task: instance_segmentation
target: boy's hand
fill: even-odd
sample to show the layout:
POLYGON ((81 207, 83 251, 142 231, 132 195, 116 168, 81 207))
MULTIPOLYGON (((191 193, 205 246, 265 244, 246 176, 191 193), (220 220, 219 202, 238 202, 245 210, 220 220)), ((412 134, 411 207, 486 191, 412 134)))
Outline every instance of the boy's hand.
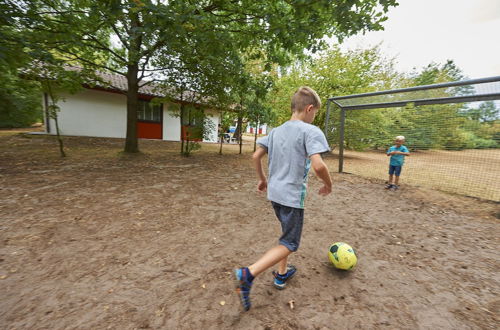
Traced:
POLYGON ((331 186, 327 186, 325 185, 319 189, 319 195, 324 196, 325 196, 331 193, 332 189, 332 187, 331 186))
POLYGON ((267 181, 265 180, 259 180, 257 187, 257 190, 261 192, 266 192, 267 190, 267 181))

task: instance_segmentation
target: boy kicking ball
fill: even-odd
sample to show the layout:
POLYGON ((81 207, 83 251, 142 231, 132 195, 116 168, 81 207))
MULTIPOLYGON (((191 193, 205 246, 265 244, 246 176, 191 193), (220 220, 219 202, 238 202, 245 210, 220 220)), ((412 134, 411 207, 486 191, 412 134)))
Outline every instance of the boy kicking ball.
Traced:
POLYGON ((254 278, 267 269, 278 263, 278 270, 273 273, 274 277, 273 284, 277 289, 285 289, 287 281, 296 274, 297 269, 287 263, 289 254, 298 250, 302 230, 304 214, 304 202, 306 194, 306 187, 309 169, 312 167, 317 176, 322 180, 323 185, 319 190, 319 194, 324 196, 331 193, 332 183, 327 166, 322 159, 321 154, 330 151, 326 138, 323 133, 318 127, 311 125, 317 112, 321 106, 321 102, 316 92, 308 87, 300 87, 292 98, 291 106, 292 114, 291 119, 282 125, 272 130, 269 135, 258 140, 259 147, 252 157, 259 179, 257 189, 262 192, 266 191, 282 229, 282 234, 279 240, 279 244, 270 249, 251 266, 235 269, 236 289, 244 310, 247 311, 251 308, 250 293, 254 278), (268 153, 268 166, 269 172, 267 180, 262 167, 262 158, 268 153))
POLYGON ((385 189, 397 190, 399 187, 399 179, 404 161, 405 156, 410 156, 409 150, 402 144, 406 141, 404 136, 397 136, 394 141, 394 145, 389 148, 387 152, 387 156, 391 156, 390 160, 389 169, 389 179, 385 189))

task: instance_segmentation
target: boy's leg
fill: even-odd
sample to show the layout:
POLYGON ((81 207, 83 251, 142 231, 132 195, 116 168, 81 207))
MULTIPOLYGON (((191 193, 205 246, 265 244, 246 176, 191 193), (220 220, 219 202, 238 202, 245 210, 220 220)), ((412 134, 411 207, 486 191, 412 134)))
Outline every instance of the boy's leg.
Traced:
POLYGON ((399 178, 402 170, 402 166, 398 166, 398 168, 397 166, 394 175, 395 173, 395 185, 398 186, 399 184, 399 178))
POLYGON ((287 273, 288 257, 285 257, 279 262, 278 273, 283 275, 287 273))
MULTIPOLYGON (((286 271, 286 263, 287 257, 293 252, 283 245, 279 245, 274 247, 269 250, 256 262, 250 266, 248 268, 253 276, 255 277, 267 269, 271 267, 277 263, 285 259, 285 273, 286 271)), ((281 270, 281 263, 280 268, 281 270)))
POLYGON ((389 189, 392 188, 393 184, 392 181, 393 183, 393 174, 389 174, 389 179, 385 187, 385 189, 389 189))
POLYGON ((292 252, 289 249, 282 245, 278 245, 269 250, 256 262, 247 268, 240 268, 235 270, 236 288, 238 294, 244 310, 247 311, 251 308, 250 292, 254 278, 265 270, 284 259, 286 260, 288 255, 292 252))

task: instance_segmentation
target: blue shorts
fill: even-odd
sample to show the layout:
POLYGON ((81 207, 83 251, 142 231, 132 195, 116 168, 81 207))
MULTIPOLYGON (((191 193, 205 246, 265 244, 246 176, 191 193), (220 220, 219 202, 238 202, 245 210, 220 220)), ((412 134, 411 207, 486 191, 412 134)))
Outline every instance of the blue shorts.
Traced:
POLYGON ((292 252, 297 251, 300 241, 303 224, 304 213, 304 209, 290 207, 279 204, 280 203, 271 202, 275 211, 275 213, 281 224, 282 230, 282 235, 279 240, 279 244, 284 246, 292 252))
POLYGON ((389 175, 393 175, 394 174, 399 177, 401 173, 402 167, 403 166, 399 166, 389 165, 389 175))

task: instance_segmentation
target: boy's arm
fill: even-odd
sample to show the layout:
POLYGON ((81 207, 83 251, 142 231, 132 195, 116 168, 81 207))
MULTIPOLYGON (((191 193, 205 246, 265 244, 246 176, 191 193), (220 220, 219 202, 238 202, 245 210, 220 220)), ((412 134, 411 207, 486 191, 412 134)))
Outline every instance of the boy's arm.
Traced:
POLYGON ((325 196, 331 193, 332 189, 332 181, 327 167, 322 158, 320 154, 314 154, 310 156, 311 161, 311 165, 316 175, 323 183, 323 187, 319 189, 319 194, 325 196))
POLYGON ((267 181, 262 165, 262 159, 265 155, 267 152, 264 148, 260 147, 258 147, 256 151, 254 153, 252 158, 257 174, 259 180, 257 188, 258 190, 263 192, 267 190, 267 181))

